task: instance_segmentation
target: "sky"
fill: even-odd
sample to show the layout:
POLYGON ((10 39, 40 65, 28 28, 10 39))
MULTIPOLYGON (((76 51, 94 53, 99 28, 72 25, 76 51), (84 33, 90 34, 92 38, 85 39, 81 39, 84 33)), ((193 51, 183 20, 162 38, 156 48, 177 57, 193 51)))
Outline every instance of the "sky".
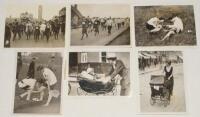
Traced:
MULTIPOLYGON (((17 3, 17 7, 16 4, 9 4, 8 6, 7 4, 6 13, 6 17, 20 17, 20 14, 25 12, 27 11, 29 13, 33 14, 34 19, 35 18, 38 18, 38 8, 39 4, 27 4, 29 5, 25 4, 27 5, 20 4, 22 5, 18 4, 17 3)), ((47 20, 52 19, 53 16, 58 15, 59 15, 59 10, 63 8, 64 6, 65 5, 58 4, 54 5, 50 5, 46 4, 45 5, 41 4, 43 7, 43 19, 47 20)))
POLYGON ((109 16, 114 17, 130 17, 130 6, 128 5, 104 5, 106 4, 101 5, 89 4, 91 5, 84 4, 80 4, 82 5, 78 5, 78 9, 82 14, 82 15, 86 16, 95 17, 111 17, 109 16))

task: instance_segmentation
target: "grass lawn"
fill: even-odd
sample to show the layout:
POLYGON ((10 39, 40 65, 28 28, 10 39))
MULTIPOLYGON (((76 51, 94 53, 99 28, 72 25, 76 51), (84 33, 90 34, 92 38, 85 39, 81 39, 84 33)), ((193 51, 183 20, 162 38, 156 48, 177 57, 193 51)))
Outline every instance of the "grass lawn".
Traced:
POLYGON ((187 46, 196 45, 196 34, 194 17, 194 13, 193 6, 188 5, 186 6, 177 6, 173 5, 171 6, 136 6, 134 10, 135 16, 135 32, 136 46, 187 46), (178 18, 179 16, 182 20, 184 25, 184 30, 179 34, 172 35, 169 39, 167 39, 164 41, 160 41, 166 34, 168 32, 165 32, 162 30, 156 34, 149 34, 148 30, 146 29, 145 24, 149 19, 156 16, 157 17, 162 17, 166 19, 167 19, 173 14, 178 14, 178 18), (193 32, 188 32, 188 30, 190 30, 193 32))
MULTIPOLYGON (((25 97, 22 99, 19 98, 19 95, 25 91, 21 89, 16 84, 15 89, 14 109, 14 113, 59 113, 60 111, 60 97, 58 98, 53 98, 49 106, 47 107, 43 107, 42 105, 46 103, 48 94, 47 90, 45 91, 44 100, 40 102, 28 101, 26 101, 26 97, 25 97)), ((49 56, 51 56, 52 53, 35 53, 31 55, 26 57, 27 56, 22 56, 22 57, 23 64, 19 75, 19 79, 17 79, 17 82, 25 78, 26 78, 27 73, 29 65, 30 62, 32 57, 30 56, 38 57, 38 58, 35 63, 36 63, 36 67, 39 65, 46 65, 48 64, 49 56)), ((61 93, 61 89, 62 71, 62 57, 60 56, 56 56, 56 63, 54 66, 56 70, 55 72, 54 72, 57 78, 57 82, 58 81, 56 86, 55 89, 60 91, 61 93)), ((43 77, 37 71, 36 70, 35 73, 35 79, 43 77)), ((31 97, 32 98, 36 97, 39 98, 39 94, 32 94, 31 97)))

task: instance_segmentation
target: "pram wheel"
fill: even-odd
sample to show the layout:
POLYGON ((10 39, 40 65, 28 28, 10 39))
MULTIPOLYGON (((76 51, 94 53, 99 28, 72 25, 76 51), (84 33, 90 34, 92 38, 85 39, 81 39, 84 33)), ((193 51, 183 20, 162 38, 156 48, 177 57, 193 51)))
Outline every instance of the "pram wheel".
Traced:
POLYGON ((151 98, 150 99, 150 104, 153 106, 155 103, 156 102, 155 99, 151 98))
POLYGON ((80 88, 82 87, 78 87, 77 89, 77 93, 79 96, 82 95, 87 95, 87 91, 86 93, 85 91, 80 88))
POLYGON ((165 101, 164 102, 164 107, 166 107, 171 103, 169 102, 171 101, 167 100, 165 101))
POLYGON ((164 103, 164 107, 167 107, 170 103, 170 96, 171 96, 168 89, 166 89, 165 96, 165 98, 163 99, 165 99, 163 103, 164 103))

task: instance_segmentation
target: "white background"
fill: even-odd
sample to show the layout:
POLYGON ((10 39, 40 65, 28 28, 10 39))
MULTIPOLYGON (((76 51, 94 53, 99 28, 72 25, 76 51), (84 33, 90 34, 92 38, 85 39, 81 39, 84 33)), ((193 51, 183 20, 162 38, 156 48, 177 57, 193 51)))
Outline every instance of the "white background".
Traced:
MULTIPOLYGON (((200 1, 190 0, 133 0, 74 0, 70 1, 66 0, 37 0, 33 1, 29 0, 11 0, 21 4, 33 3, 48 2, 54 4, 59 3, 67 5, 67 13, 66 24, 67 22, 66 31, 66 48, 60 49, 19 49, 3 49, 4 31, 5 14, 5 10, 6 0, 0 0, 0 80, 0 117, 12 117, 16 116, 21 117, 58 117, 122 117, 170 117, 200 117, 200 74, 200 49, 199 45, 200 29, 200 1), (60 115, 41 115, 33 114, 35 115, 25 114, 13 114, 14 92, 16 64, 16 51, 59 51, 64 52, 65 58, 64 63, 68 64, 67 60, 68 56, 67 52, 72 51, 80 50, 78 47, 69 47, 70 32, 69 28, 70 20, 70 14, 69 3, 79 3, 109 3, 114 4, 125 3, 130 4, 131 16, 132 44, 132 48, 128 47, 122 48, 109 47, 105 47, 101 48, 99 47, 81 48, 81 50, 89 51, 104 51, 108 49, 111 51, 131 51, 131 73, 132 83, 131 96, 127 97, 73 97, 67 96, 67 79, 63 80, 63 84, 62 87, 63 89, 61 113, 60 115), (165 113, 154 115, 155 113, 150 115, 139 113, 139 95, 137 59, 137 50, 182 50, 184 55, 184 72, 187 112, 182 114, 172 113, 169 114, 165 113), (138 48, 134 46, 134 29, 133 6, 136 5, 165 5, 168 4, 174 4, 178 5, 183 4, 190 5, 194 5, 195 13, 197 39, 198 45, 195 47, 151 47, 138 48)), ((64 73, 63 76, 67 76, 64 73)))

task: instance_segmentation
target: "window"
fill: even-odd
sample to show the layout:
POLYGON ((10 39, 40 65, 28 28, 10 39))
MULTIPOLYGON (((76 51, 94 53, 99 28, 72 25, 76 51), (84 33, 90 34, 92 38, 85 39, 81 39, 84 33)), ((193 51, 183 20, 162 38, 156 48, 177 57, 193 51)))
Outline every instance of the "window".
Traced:
POLYGON ((87 61, 87 53, 81 53, 81 63, 87 63, 88 59, 87 61))
POLYGON ((102 52, 101 55, 101 62, 106 62, 107 58, 106 60, 107 57, 105 56, 107 55, 106 52, 102 52))

